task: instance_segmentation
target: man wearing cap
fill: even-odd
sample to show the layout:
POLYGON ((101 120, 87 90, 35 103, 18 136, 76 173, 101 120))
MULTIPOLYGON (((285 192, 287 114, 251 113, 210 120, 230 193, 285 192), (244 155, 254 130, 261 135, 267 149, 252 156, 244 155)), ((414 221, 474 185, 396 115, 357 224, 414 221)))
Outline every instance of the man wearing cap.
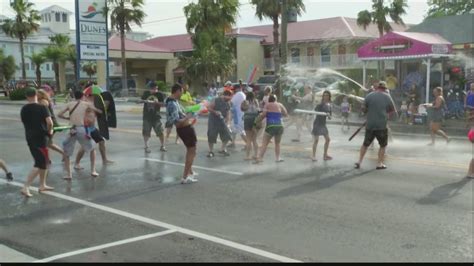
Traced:
POLYGON ((153 82, 150 87, 150 90, 144 93, 140 102, 144 103, 143 112, 143 117, 142 134, 144 139, 145 149, 146 154, 151 152, 151 151, 148 145, 148 141, 151 136, 151 130, 153 129, 157 137, 159 138, 161 145, 160 151, 164 152, 168 151, 167 150, 164 143, 164 139, 163 126, 161 121, 160 108, 166 106, 164 102, 165 98, 164 93, 158 91, 158 86, 153 82))
POLYGON ((49 136, 53 135, 53 123, 51 117, 47 108, 37 102, 36 90, 32 88, 28 88, 26 91, 26 95, 28 103, 21 108, 21 119, 24 126, 27 143, 32 156, 34 160, 34 167, 28 176, 25 184, 21 190, 22 194, 27 197, 31 197, 32 195, 29 190, 29 187, 38 174, 40 178, 40 184, 39 191, 53 190, 53 188, 46 185, 47 170, 48 170, 50 163, 47 145, 49 136))
POLYGON ((380 81, 377 89, 366 96, 365 103, 362 108, 363 108, 364 113, 367 113, 367 117, 365 137, 363 144, 360 150, 359 162, 355 163, 355 168, 359 169, 368 148, 376 138, 380 146, 378 154, 378 163, 376 169, 379 170, 388 168, 384 165, 385 151, 388 141, 388 133, 387 124, 389 113, 395 112, 395 107, 392 99, 386 91, 386 82, 380 81))

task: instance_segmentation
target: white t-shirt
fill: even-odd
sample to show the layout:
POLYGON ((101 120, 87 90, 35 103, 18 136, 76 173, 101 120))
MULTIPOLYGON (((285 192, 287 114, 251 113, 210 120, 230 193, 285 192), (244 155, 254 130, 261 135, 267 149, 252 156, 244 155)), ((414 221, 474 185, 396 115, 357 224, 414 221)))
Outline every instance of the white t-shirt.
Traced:
POLYGON ((231 100, 233 106, 236 111, 240 113, 241 112, 241 105, 246 99, 246 95, 241 91, 235 93, 231 100))

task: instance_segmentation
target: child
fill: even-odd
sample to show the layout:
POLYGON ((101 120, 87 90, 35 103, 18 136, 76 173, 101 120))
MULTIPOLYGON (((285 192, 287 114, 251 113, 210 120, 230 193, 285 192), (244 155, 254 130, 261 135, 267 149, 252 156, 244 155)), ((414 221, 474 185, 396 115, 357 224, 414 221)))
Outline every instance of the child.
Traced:
POLYGON ((95 130, 96 115, 94 111, 92 109, 88 109, 86 112, 84 119, 84 125, 87 137, 88 138, 90 139, 91 138, 90 133, 95 130))
POLYGON ((406 101, 402 101, 402 103, 400 109, 400 117, 399 121, 404 123, 408 123, 408 107, 406 103, 406 101))
POLYGON ((341 104, 342 122, 342 130, 344 130, 344 124, 348 125, 347 126, 347 130, 351 129, 350 128, 348 120, 348 117, 351 110, 351 107, 348 101, 348 97, 344 97, 343 100, 343 102, 341 104))

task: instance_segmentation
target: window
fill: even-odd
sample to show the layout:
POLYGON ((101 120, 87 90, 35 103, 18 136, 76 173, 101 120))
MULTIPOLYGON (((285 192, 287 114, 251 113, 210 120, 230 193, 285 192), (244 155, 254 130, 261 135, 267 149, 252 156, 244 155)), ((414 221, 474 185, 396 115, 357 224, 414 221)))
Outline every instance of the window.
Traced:
POLYGON ((291 48, 291 62, 294 63, 299 63, 300 61, 300 49, 298 48, 291 48))
POLYGON ((308 65, 312 67, 314 67, 315 66, 314 53, 315 50, 314 47, 308 47, 307 50, 307 57, 308 65))
POLYGON ((331 51, 330 47, 321 47, 321 61, 322 65, 328 65, 328 64, 331 60, 331 51))
POLYGON ((50 64, 46 64, 46 71, 50 71, 50 64))
POLYGON ((61 20, 61 14, 59 13, 55 13, 56 22, 60 22, 61 20))
POLYGON ((51 14, 47 14, 48 16, 48 22, 51 22, 51 14))
POLYGON ((67 22, 67 14, 63 13, 62 16, 62 22, 67 22))
POLYGON ((25 68, 27 71, 30 70, 30 64, 29 63, 25 63, 25 68))

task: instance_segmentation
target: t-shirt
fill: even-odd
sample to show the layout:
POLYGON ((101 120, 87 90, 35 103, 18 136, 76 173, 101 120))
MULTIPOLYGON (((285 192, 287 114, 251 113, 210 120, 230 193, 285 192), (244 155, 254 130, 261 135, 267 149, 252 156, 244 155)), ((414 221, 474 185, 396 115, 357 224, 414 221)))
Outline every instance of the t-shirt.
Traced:
POLYGON ((466 105, 470 107, 474 107, 474 93, 471 91, 469 91, 467 95, 466 101, 466 105))
POLYGON ((344 113, 348 113, 350 108, 350 106, 349 102, 342 102, 341 105, 341 112, 344 113))
POLYGON ((23 106, 21 110, 21 119, 23 123, 25 130, 25 135, 27 142, 29 146, 38 147, 45 147, 47 144, 47 140, 48 130, 46 120, 47 117, 50 117, 48 110, 46 107, 37 103, 30 103, 23 106))
MULTIPOLYGON (((155 103, 150 103, 146 102, 144 103, 143 112, 143 119, 146 120, 151 121, 155 121, 159 119, 161 119, 160 112, 160 105, 159 105, 155 103)), ((146 91, 142 96, 142 100, 149 101, 153 101, 157 100, 158 102, 163 103, 165 98, 165 95, 161 92, 157 92, 152 94, 150 91, 146 91)))
MULTIPOLYGON (((216 111, 220 111, 224 119, 227 117, 229 110, 230 112, 231 105, 230 107, 230 102, 225 101, 222 97, 218 97, 214 99, 214 110, 216 111)), ((221 118, 214 114, 215 113, 210 113, 209 116, 208 120, 208 124, 213 124, 211 125, 218 124, 221 120, 221 118)))
POLYGON ((167 124, 174 125, 172 124, 176 125, 178 121, 186 116, 183 110, 179 104, 175 99, 171 98, 167 98, 166 102, 167 116, 167 124))
POLYGON ((235 93, 231 100, 233 109, 234 116, 235 116, 233 120, 234 120, 235 123, 242 118, 241 104, 246 100, 246 95, 241 91, 239 91, 235 93))
POLYGON ((366 129, 373 130, 382 130, 387 128, 388 112, 393 111, 394 109, 393 102, 389 94, 385 92, 375 91, 366 96, 365 100, 365 104, 368 110, 367 115, 367 124, 366 129))
POLYGON ((191 94, 190 95, 189 91, 185 91, 187 92, 183 92, 180 98, 180 102, 181 100, 185 105, 190 104, 194 103, 193 102, 193 100, 191 94))
MULTIPOLYGON (((331 113, 331 108, 330 104, 326 103, 321 103, 317 105, 314 110, 318 112, 320 112, 331 113)), ((317 115, 313 123, 316 126, 326 126, 326 120, 327 116, 319 115, 317 115)))

